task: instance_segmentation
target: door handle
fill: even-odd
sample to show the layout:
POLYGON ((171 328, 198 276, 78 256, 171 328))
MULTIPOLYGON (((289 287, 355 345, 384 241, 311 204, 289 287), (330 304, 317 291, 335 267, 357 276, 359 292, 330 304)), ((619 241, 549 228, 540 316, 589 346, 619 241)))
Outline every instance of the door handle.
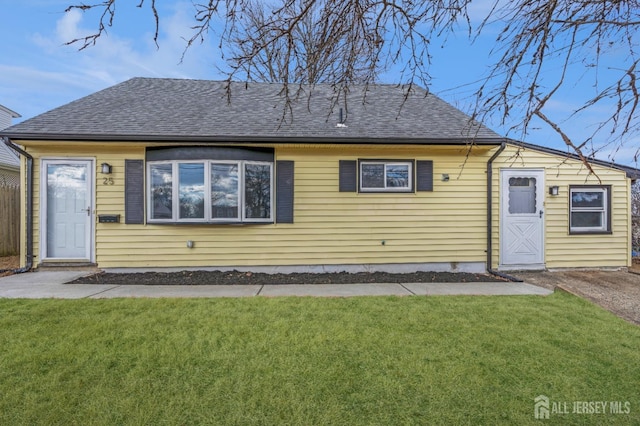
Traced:
POLYGON ((91 214, 91 207, 89 207, 91 206, 87 207, 87 209, 82 209, 82 211, 86 211, 87 212, 87 216, 90 216, 91 214))
POLYGON ((539 212, 539 218, 542 218, 542 216, 544 212, 541 210, 539 212))

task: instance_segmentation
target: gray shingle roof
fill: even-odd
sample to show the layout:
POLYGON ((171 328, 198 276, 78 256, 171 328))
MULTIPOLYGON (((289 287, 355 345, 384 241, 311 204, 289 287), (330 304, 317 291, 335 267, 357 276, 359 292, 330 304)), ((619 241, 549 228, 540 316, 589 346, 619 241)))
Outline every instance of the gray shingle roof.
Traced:
POLYGON ((229 100, 227 96, 226 82, 214 81, 146 78, 134 78, 60 107, 13 126, 0 133, 15 139, 135 140, 208 141, 287 141, 392 143, 397 142, 422 143, 449 142, 462 142, 474 137, 477 141, 496 143, 502 137, 481 124, 471 122, 467 115, 435 96, 418 87, 407 97, 405 88, 394 85, 369 85, 365 96, 364 86, 353 86, 345 99, 336 102, 333 86, 323 84, 310 87, 289 86, 295 102, 288 108, 282 95, 283 85, 264 83, 231 83, 229 100), (340 108, 346 127, 337 126, 340 119, 340 108))

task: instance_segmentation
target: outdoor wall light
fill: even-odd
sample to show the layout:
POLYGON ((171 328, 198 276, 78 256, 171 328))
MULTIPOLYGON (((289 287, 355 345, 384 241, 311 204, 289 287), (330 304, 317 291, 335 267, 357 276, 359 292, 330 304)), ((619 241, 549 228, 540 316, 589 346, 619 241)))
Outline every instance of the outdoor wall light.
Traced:
POLYGON ((449 180, 449 174, 442 174, 441 176, 441 180, 444 182, 448 182, 449 180))
POLYGON ((559 195, 559 187, 557 186, 550 186, 549 189, 549 194, 553 196, 555 196, 559 195))
POLYGON ((186 243, 187 248, 193 248, 195 244, 194 245, 194 241, 190 240, 189 239, 186 243))
POLYGON ((106 163, 102 163, 101 166, 101 173, 104 174, 111 174, 112 172, 112 167, 110 164, 106 163))

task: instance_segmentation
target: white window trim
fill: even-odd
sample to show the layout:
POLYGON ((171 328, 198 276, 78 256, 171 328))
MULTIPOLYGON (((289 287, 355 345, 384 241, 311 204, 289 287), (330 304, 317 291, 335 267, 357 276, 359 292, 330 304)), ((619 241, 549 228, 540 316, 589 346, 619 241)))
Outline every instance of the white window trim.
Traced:
POLYGON ((398 161, 392 160, 388 161, 384 160, 363 160, 359 162, 359 174, 358 183, 360 192, 399 192, 404 193, 409 192, 413 192, 413 161, 398 161), (384 174, 383 178, 384 186, 383 188, 378 188, 364 187, 362 178, 363 174, 363 166, 368 165, 380 165, 380 164, 384 165, 384 174), (408 166, 408 187, 387 187, 387 166, 399 166, 408 166))
POLYGON ((148 161, 146 167, 147 182, 145 188, 148 207, 153 205, 151 186, 151 169, 153 165, 172 164, 172 219, 153 219, 151 207, 146 210, 147 222, 151 224, 168 223, 184 224, 247 223, 274 223, 274 203, 275 199, 274 192, 274 162, 241 160, 236 161, 224 160, 163 160, 159 161, 148 161), (238 218, 212 218, 211 199, 211 164, 234 164, 238 166, 238 218), (179 164, 204 164, 205 204, 205 215, 204 219, 179 218, 179 164), (245 208, 245 164, 256 164, 269 166, 270 176, 270 205, 268 218, 247 218, 245 208))
POLYGON ((569 201, 569 210, 570 232, 575 233, 606 232, 610 231, 608 228, 608 208, 609 202, 608 198, 609 196, 607 188, 601 187, 576 187, 574 188, 570 188, 569 201), (598 208, 594 207, 573 207, 573 194, 578 192, 599 192, 603 194, 603 206, 598 208), (571 219, 574 212, 577 213, 581 212, 602 213, 602 225, 598 227, 586 227, 574 226, 571 219))

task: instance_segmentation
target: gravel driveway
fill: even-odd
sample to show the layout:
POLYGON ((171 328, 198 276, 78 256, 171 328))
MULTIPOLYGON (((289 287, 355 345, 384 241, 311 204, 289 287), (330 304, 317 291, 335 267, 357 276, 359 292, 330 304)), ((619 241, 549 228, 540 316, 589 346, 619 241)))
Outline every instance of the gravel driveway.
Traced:
POLYGON ((551 289, 558 287, 564 290, 593 302, 622 318, 640 326, 640 277, 637 273, 622 271, 577 271, 550 272, 522 272, 513 274, 528 283, 551 289))

